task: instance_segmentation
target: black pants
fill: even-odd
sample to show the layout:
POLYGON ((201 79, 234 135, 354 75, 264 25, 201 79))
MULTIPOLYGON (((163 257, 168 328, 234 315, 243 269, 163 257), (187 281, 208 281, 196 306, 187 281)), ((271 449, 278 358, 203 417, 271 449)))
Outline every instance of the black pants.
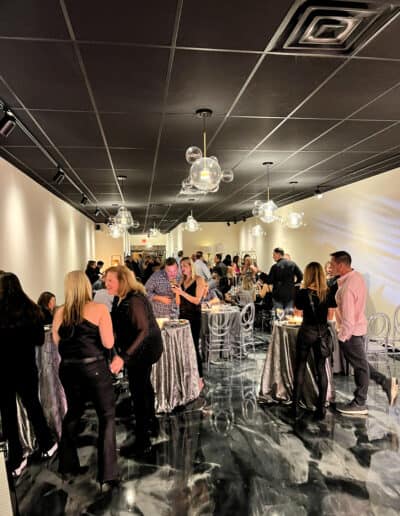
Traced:
POLYGON ((365 405, 367 398, 369 379, 371 379, 382 386, 386 378, 384 375, 376 370, 373 366, 368 363, 366 355, 363 336, 352 336, 348 341, 339 341, 340 348, 345 358, 353 367, 356 386, 354 393, 354 398, 358 405, 365 405))
POLYGON ((297 340, 296 355, 296 365, 294 379, 293 403, 295 409, 298 407, 304 382, 307 361, 311 348, 313 350, 317 373, 317 383, 319 391, 317 405, 317 410, 323 410, 326 401, 328 382, 325 366, 326 364, 326 358, 322 357, 319 344, 317 339, 319 333, 317 328, 312 326, 305 326, 300 328, 297 340))
POLYGON ((203 373, 202 360, 200 352, 200 345, 201 321, 201 312, 198 317, 192 317, 189 319, 191 330, 193 340, 195 348, 197 361, 198 370, 200 378, 203 378, 203 373))
POLYGON ((151 428, 156 418, 155 413, 155 397, 153 388, 150 377, 153 363, 156 361, 153 353, 148 349, 142 349, 128 362, 127 369, 129 384, 134 406, 134 412, 136 423, 136 443, 145 446, 149 446, 150 442, 149 436, 151 428))
POLYGON ((19 430, 17 416, 16 394, 19 395, 25 407, 29 419, 33 426, 36 437, 41 451, 46 451, 51 448, 55 441, 53 438, 44 416, 42 407, 39 400, 38 383, 38 374, 36 364, 31 363, 23 366, 11 374, 7 374, 7 372, 1 372, 0 387, 0 408, 2 421, 3 435, 8 442, 9 448, 9 464, 11 469, 15 469, 21 462, 23 457, 23 451, 19 437, 19 430))
POLYGON ((112 382, 112 376, 104 359, 90 364, 60 364, 60 378, 66 394, 68 409, 63 421, 61 442, 59 448, 59 472, 64 473, 78 473, 80 465, 77 449, 77 438, 78 426, 85 409, 85 401, 89 400, 93 402, 99 422, 98 449, 98 481, 102 482, 117 479, 118 477, 116 442, 115 415, 115 397, 112 382))

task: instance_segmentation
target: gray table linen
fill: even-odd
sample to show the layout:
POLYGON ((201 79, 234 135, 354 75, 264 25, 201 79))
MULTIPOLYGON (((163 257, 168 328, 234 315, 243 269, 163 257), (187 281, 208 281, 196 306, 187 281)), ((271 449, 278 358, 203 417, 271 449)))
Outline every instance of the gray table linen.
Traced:
POLYGON ((164 347, 161 357, 157 363, 153 365, 151 378, 156 397, 156 412, 170 412, 175 408, 186 404, 198 398, 200 393, 199 384, 199 376, 198 372, 196 354, 189 323, 171 323, 165 325, 162 331, 162 335, 164 347))
MULTIPOLYGON (((294 377, 296 354, 296 343, 299 326, 295 327, 278 323, 275 322, 270 345, 268 349, 265 363, 262 375, 260 389, 260 400, 267 402, 277 402, 290 403, 292 399, 294 381, 294 377)), ((315 409, 318 396, 318 388, 316 380, 316 371, 313 353, 311 350, 307 363, 305 377, 300 404, 307 409, 315 409)), ((330 360, 326 359, 326 370, 328 378, 328 382, 327 401, 333 401, 335 396, 332 378, 332 371, 330 360)))

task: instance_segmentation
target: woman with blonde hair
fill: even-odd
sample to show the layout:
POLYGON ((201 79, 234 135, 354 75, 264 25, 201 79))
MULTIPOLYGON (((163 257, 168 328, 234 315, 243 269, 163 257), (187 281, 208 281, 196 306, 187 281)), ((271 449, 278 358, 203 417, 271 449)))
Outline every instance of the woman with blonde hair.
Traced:
POLYGON ((118 484, 118 475, 116 445, 115 412, 115 397, 112 382, 112 377, 105 356, 105 350, 113 348, 114 340, 111 318, 106 306, 102 304, 92 302, 92 290, 89 280, 83 271, 72 271, 66 275, 64 286, 65 294, 65 302, 55 314, 53 322, 53 340, 58 346, 61 357, 60 378, 66 394, 68 409, 63 421, 61 441, 59 448, 59 471, 64 475, 75 475, 81 472, 76 443, 76 431, 84 411, 86 398, 93 402, 99 422, 98 451, 98 481, 110 487, 118 484))
POLYGON ((154 393, 150 377, 153 364, 158 361, 162 353, 163 347, 161 333, 156 321, 151 304, 146 296, 144 286, 136 280, 134 273, 125 266, 118 266, 107 269, 105 275, 105 282, 108 293, 119 297, 118 305, 113 308, 112 315, 114 330, 116 334, 116 346, 120 355, 113 358, 111 365, 111 372, 118 373, 125 364, 127 370, 130 389, 133 400, 136 423, 136 439, 134 445, 121 450, 123 454, 129 456, 133 455, 144 456, 151 450, 150 435, 156 436, 158 432, 158 422, 155 415, 154 393))
POLYGON ((189 257, 183 257, 180 262, 180 265, 183 278, 180 286, 173 287, 174 292, 180 295, 180 317, 189 321, 196 352, 197 362, 201 385, 200 388, 204 386, 203 379, 203 374, 202 361, 199 349, 199 344, 201 325, 201 303, 205 288, 205 280, 201 277, 194 274, 194 268, 189 257))
POLYGON ((326 411, 325 404, 326 400, 328 381, 325 367, 326 363, 326 358, 322 356, 320 346, 320 336, 325 337, 328 333, 328 310, 336 305, 334 299, 330 294, 327 286, 325 273, 320 263, 311 261, 305 268, 302 288, 296 292, 295 301, 296 308, 303 311, 303 320, 298 335, 296 353, 296 364, 294 380, 293 403, 293 416, 298 418, 299 403, 305 376, 305 371, 308 357, 311 349, 313 349, 317 372, 317 382, 319 391, 316 414, 316 419, 324 419, 326 411))

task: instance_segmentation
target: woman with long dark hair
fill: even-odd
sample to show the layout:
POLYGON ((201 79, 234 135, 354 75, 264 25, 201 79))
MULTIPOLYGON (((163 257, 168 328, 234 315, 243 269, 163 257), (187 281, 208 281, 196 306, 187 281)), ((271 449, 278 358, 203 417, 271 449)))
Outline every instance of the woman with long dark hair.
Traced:
POLYGON ((303 319, 298 335, 296 353, 296 366, 294 378, 293 407, 294 418, 298 416, 300 396, 305 376, 306 363, 311 349, 313 349, 317 372, 317 380, 319 392, 315 417, 322 420, 325 416, 326 410, 325 406, 328 382, 326 370, 326 358, 321 355, 319 336, 326 336, 328 332, 328 309, 335 306, 334 300, 329 294, 324 270, 319 262, 311 262, 305 268, 302 288, 296 292, 295 303, 296 308, 303 311, 303 319))
POLYGON ((58 309, 54 317, 52 332, 54 342, 58 345, 61 357, 60 378, 66 394, 68 409, 63 421, 61 439, 59 449, 59 472, 64 475, 78 475, 81 471, 76 442, 78 426, 84 412, 86 399, 92 401, 99 421, 99 432, 97 444, 98 452, 98 480, 101 485, 113 486, 118 483, 115 419, 115 398, 111 375, 105 356, 105 350, 113 348, 114 340, 111 318, 108 310, 105 305, 92 302, 92 289, 87 276, 81 271, 72 271, 65 276, 65 304, 58 309))
POLYGON ((38 299, 37 303, 42 313, 43 320, 43 324, 48 325, 52 324, 54 312, 56 305, 56 298, 54 294, 46 291, 41 293, 38 299))
POLYGON ((44 333, 42 317, 39 307, 25 294, 17 276, 11 273, 0 274, 0 329, 1 355, 0 378, 0 408, 2 420, 3 434, 9 445, 9 451, 8 462, 14 476, 18 476, 27 465, 27 461, 24 457, 21 443, 19 439, 19 432, 17 416, 16 394, 19 395, 26 409, 28 417, 33 426, 39 446, 39 452, 45 457, 50 457, 56 452, 57 446, 45 419, 39 399, 38 373, 35 355, 35 346, 41 346, 44 342, 44 333))
POLYGON ((180 298, 180 318, 185 319, 189 321, 196 352, 197 362, 200 379, 200 388, 204 387, 202 362, 199 348, 199 344, 201 325, 201 303, 205 288, 205 281, 202 277, 194 275, 194 268, 189 257, 185 257, 181 259, 180 265, 183 278, 180 286, 174 287, 174 292, 179 294, 180 298))
POLYGON ((136 439, 133 446, 125 448, 122 454, 142 456, 147 454, 151 448, 150 435, 158 434, 158 421, 155 415, 155 399, 151 379, 152 365, 158 361, 162 353, 163 348, 161 332, 155 318, 151 304, 146 295, 145 287, 135 279, 134 273, 125 266, 109 267, 105 274, 105 282, 108 293, 119 297, 118 305, 113 308, 112 315, 114 330, 116 334, 116 346, 120 355, 115 356, 111 364, 111 371, 116 374, 126 365, 130 389, 133 400, 136 423, 136 439))

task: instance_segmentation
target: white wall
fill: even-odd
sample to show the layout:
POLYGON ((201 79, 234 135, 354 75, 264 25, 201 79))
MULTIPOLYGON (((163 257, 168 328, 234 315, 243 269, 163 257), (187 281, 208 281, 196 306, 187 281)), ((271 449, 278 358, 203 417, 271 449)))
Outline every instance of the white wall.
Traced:
POLYGON ((304 212, 306 226, 296 230, 286 229, 278 223, 264 224, 257 219, 253 218, 240 225, 240 245, 252 246, 256 249, 258 262, 262 269, 268 271, 272 263, 272 249, 277 246, 283 247, 303 269, 309 261, 316 260, 324 264, 329 258, 329 254, 337 250, 346 250, 352 255, 354 267, 365 275, 369 289, 368 312, 383 311, 392 316, 395 308, 400 302, 400 187, 400 169, 396 169, 326 193, 321 200, 312 198, 292 204, 278 210, 278 214, 284 216, 291 211, 304 212), (250 227, 259 222, 265 229, 268 235, 257 240, 249 235, 250 227))
POLYGON ((6 161, 0 158, 0 269, 15 273, 20 279, 25 292, 35 300, 42 291, 47 290, 54 292, 61 303, 63 299, 63 284, 65 272, 75 269, 84 269, 88 259, 95 259, 94 250, 94 226, 93 222, 69 205, 49 192, 6 161))

